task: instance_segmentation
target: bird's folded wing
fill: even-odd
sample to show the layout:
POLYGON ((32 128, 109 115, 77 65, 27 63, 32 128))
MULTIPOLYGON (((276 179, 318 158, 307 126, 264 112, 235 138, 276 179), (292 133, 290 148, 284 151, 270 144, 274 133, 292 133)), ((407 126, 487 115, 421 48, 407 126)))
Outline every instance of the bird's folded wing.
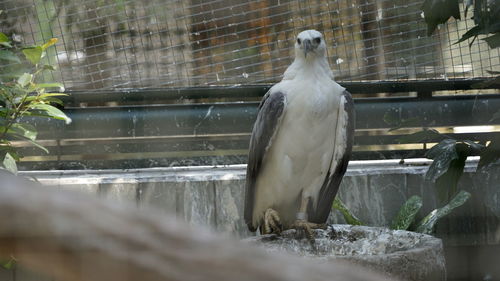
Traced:
POLYGON ((264 97, 259 107, 259 110, 250 141, 249 155, 246 178, 246 189, 244 215, 245 221, 251 231, 255 231, 257 227, 252 224, 253 218, 253 212, 255 193, 255 187, 256 179, 260 171, 263 159, 271 144, 283 115, 285 107, 285 94, 281 92, 273 92, 269 91, 264 97))
POLYGON ((321 188, 316 206, 309 209, 308 214, 309 221, 316 223, 325 223, 330 212, 334 198, 339 188, 343 176, 347 168, 351 154, 353 141, 355 117, 354 110, 354 104, 351 95, 348 91, 344 90, 341 98, 335 136, 334 151, 329 171, 321 188))

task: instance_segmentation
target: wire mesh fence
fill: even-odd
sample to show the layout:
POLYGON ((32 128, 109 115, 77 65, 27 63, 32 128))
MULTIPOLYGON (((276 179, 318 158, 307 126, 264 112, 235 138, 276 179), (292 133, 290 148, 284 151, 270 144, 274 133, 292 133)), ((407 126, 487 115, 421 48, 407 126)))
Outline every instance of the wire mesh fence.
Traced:
POLYGON ((295 36, 304 29, 314 28, 324 33, 328 47, 328 57, 337 81, 440 79, 468 78, 489 76, 487 70, 497 70, 500 65, 499 49, 490 50, 483 40, 476 40, 469 49, 468 43, 454 44, 472 25, 471 21, 452 22, 443 26, 431 37, 426 37, 426 29, 421 10, 422 1, 384 0, 329 1, 325 0, 294 1, 290 0, 230 1, 214 0, 210 1, 146 0, 139 1, 123 0, 91 0, 83 1, 61 0, 0 0, 0 30, 27 44, 49 40, 53 37, 59 38, 56 48, 47 54, 45 61, 60 66, 53 78, 64 83, 68 89, 101 90, 132 88, 151 88, 223 85, 243 85, 276 82, 293 59, 295 36))

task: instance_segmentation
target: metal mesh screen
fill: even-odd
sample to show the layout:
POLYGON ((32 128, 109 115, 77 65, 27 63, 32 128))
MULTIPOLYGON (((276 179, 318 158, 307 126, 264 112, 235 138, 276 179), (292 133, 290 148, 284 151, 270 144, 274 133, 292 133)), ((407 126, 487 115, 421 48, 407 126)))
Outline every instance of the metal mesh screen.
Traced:
POLYGON ((338 81, 479 77, 488 76, 487 70, 499 70, 499 49, 490 50, 482 40, 477 40, 470 49, 466 43, 454 44, 472 25, 471 21, 452 22, 442 27, 430 38, 425 35, 425 27, 420 8, 423 1, 385 0, 330 1, 324 0, 297 1, 279 0, 252 1, 192 0, 188 1, 162 0, 129 1, 125 0, 89 0, 83 1, 61 0, 0 0, 1 32, 19 35, 27 43, 40 42, 53 37, 59 38, 56 49, 47 54, 46 60, 59 66, 55 79, 64 82, 67 88, 90 90, 128 88, 184 87, 214 85, 239 85, 276 82, 293 59, 293 48, 296 34, 305 29, 314 28, 324 33, 329 48, 328 53, 331 66, 338 81))

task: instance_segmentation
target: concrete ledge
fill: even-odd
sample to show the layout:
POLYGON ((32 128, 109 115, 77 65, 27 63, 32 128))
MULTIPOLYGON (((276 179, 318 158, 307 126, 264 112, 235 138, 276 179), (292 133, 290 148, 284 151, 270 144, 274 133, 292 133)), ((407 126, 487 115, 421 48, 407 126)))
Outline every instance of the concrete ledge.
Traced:
MULTIPOLYGON (((130 183, 146 181, 155 181, 159 179, 170 182, 173 181, 185 181, 194 180, 198 181, 244 179, 246 171, 246 165, 241 165, 219 166, 201 166, 179 167, 154 168, 134 169, 113 169, 91 170, 56 170, 34 171, 23 171, 19 173, 22 176, 33 177, 44 183, 58 185, 62 183, 88 183, 86 184, 111 182, 116 183, 130 183)), ((421 158, 416 159, 407 159, 402 162, 399 160, 381 160, 351 161, 346 172, 346 176, 363 175, 398 174, 421 174, 426 172, 432 160, 421 158)), ((477 167, 478 157, 469 157, 466 166, 466 171, 473 171, 477 167)))

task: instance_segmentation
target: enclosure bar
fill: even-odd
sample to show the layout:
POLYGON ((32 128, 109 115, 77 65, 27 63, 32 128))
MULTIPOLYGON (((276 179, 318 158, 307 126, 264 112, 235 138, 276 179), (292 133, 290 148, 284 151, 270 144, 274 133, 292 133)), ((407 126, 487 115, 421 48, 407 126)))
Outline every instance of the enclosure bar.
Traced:
MULTIPOLYGON (((70 95, 62 99, 67 107, 77 107, 84 103, 95 103, 104 104, 112 102, 123 103, 134 103, 138 102, 143 104, 154 103, 161 101, 181 102, 185 100, 214 99, 222 99, 227 98, 234 99, 255 98, 257 99, 263 96, 269 89, 271 85, 267 84, 263 85, 233 86, 198 87, 178 88, 152 89, 121 89, 114 91, 101 91, 97 92, 75 91, 66 91, 70 95)), ((471 90, 473 85, 487 80, 483 78, 477 78, 475 79, 437 80, 395 81, 380 81, 372 82, 368 81, 352 82, 338 82, 353 94, 399 93, 402 92, 428 92, 448 90, 471 90)), ((495 88, 494 84, 491 88, 495 88)))

